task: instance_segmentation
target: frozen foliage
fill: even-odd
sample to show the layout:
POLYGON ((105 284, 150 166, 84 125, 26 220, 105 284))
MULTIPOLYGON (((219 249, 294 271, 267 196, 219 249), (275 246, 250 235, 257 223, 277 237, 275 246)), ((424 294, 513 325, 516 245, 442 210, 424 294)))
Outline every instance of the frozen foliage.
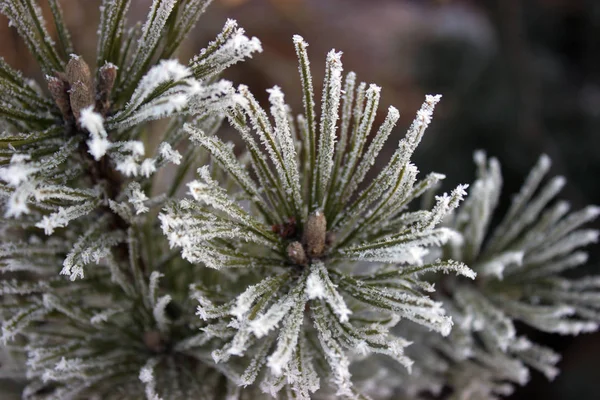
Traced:
POLYGON ((261 51, 261 43, 228 19, 221 33, 185 65, 173 56, 211 0, 152 0, 145 21, 133 25, 126 20, 131 0, 102 0, 94 70, 73 46, 57 0, 48 0, 51 20, 46 23, 36 0, 0 0, 0 9, 25 42, 44 74, 47 92, 0 59, 0 206, 2 215, 0 255, 0 394, 8 378, 22 399, 233 399, 428 398, 447 394, 454 399, 497 399, 528 380, 532 367, 553 379, 560 355, 519 333, 516 321, 545 332, 572 334, 595 331, 600 321, 600 277, 575 278, 562 274, 587 262, 583 247, 596 241, 599 233, 583 227, 600 213, 598 206, 571 212, 567 203, 554 200, 566 180, 559 177, 542 184, 551 162, 542 156, 500 223, 492 227, 502 184, 499 162, 476 153, 477 181, 434 197, 433 193, 444 176, 434 172, 421 177, 411 160, 442 96, 427 96, 406 134, 389 145, 400 112, 392 106, 376 127, 381 87, 358 82, 355 73, 343 74, 341 52, 328 52, 318 108, 305 40, 295 35, 304 112, 294 116, 280 88, 269 89, 268 111, 259 104, 249 89, 218 78, 224 69, 261 51), (239 134, 238 148, 215 135, 225 119, 239 134), (389 160, 378 157, 384 146, 393 146, 389 160), (153 120, 169 118, 168 124, 153 125, 153 120))
POLYGON ((445 283, 452 295, 446 299, 457 318, 462 322, 456 336, 466 336, 460 340, 470 341, 472 356, 451 367, 456 380, 450 382, 458 396, 467 397, 494 398, 510 388, 506 383, 523 383, 528 381, 528 368, 537 369, 552 380, 558 372, 556 365, 559 358, 552 350, 542 347, 519 335, 513 321, 519 321, 541 331, 564 334, 575 334, 597 330, 600 319, 600 289, 598 277, 567 278, 561 274, 586 262, 587 256, 581 248, 597 241, 599 232, 581 227, 600 215, 600 208, 593 205, 571 213, 567 202, 555 200, 564 183, 564 178, 558 177, 542 182, 550 167, 548 156, 542 156, 531 171, 519 193, 512 197, 512 204, 498 225, 492 229, 491 221, 499 199, 502 180, 498 161, 493 158, 488 160, 483 152, 477 152, 474 157, 479 172, 469 198, 453 217, 450 223, 462 236, 462 240, 448 243, 444 250, 454 258, 466 262, 478 275, 475 286, 461 280, 450 280, 445 283), (472 362, 486 365, 480 381, 467 384, 461 380, 472 362))
MULTIPOLYGON (((49 41, 37 5, 32 1, 2 1, 2 9, 43 62, 42 66, 52 66, 46 77, 51 98, 40 100, 36 90, 5 63, 0 63, 0 114, 13 128, 2 133, 2 166, 0 172, 4 196, 4 216, 9 217, 28 215, 27 221, 50 235, 74 221, 89 218, 95 220, 94 212, 109 206, 109 200, 117 200, 127 178, 134 178, 147 190, 152 176, 158 168, 168 162, 180 164, 182 156, 173 147, 182 139, 175 126, 166 134, 154 157, 144 158, 146 151, 141 135, 143 130, 130 128, 148 120, 181 114, 184 118, 178 122, 182 125, 186 115, 206 117, 234 103, 232 84, 213 79, 209 82, 194 77, 194 62, 188 67, 173 59, 160 60, 154 67, 145 58, 172 45, 165 42, 163 32, 180 27, 177 20, 178 12, 204 7, 207 1, 190 1, 180 7, 177 2, 155 0, 131 58, 125 57, 126 66, 111 64, 113 53, 127 50, 128 42, 123 36, 124 13, 129 1, 104 1, 100 25, 99 60, 100 68, 93 74, 83 59, 71 53, 68 62, 58 56, 72 50, 66 36, 56 45, 49 41), (164 25, 171 14, 173 18, 172 26, 164 25), (30 30, 34 27, 42 27, 40 31, 30 30), (40 116, 31 119, 29 114, 40 116), (28 110, 25 115, 18 110, 28 110)), ((235 44, 226 40, 221 47, 211 42, 212 51, 221 51, 220 62, 233 63, 261 48, 256 39, 247 40, 255 44, 249 47, 242 39, 243 31, 232 21, 228 21, 225 29, 237 31, 235 44)), ((57 3, 53 1, 55 24, 66 34, 57 3)), ((138 199, 133 203, 137 214, 146 211, 138 199)), ((194 25, 185 16, 187 31, 194 25)), ((108 225, 116 223, 109 219, 108 225)))
MULTIPOLYGON (((576 334, 597 330, 600 319, 600 288, 598 276, 568 278, 562 274, 587 262, 587 255, 581 248, 597 241, 599 232, 582 227, 600 215, 600 208, 594 205, 571 213, 568 203, 555 199, 565 180, 561 176, 542 182, 550 167, 550 159, 543 155, 531 171, 519 193, 512 197, 512 204, 497 226, 491 224, 500 199, 502 180, 499 163, 495 158, 488 159, 482 151, 474 154, 478 173, 468 199, 445 223, 461 235, 448 241, 442 249, 444 255, 466 263, 478 274, 474 282, 448 276, 436 282, 446 295, 438 297, 455 322, 451 335, 444 338, 400 324, 397 329, 405 335, 416 335, 422 339, 408 349, 407 355, 415 357, 415 370, 412 376, 405 375, 400 380, 389 366, 379 379, 386 382, 391 394, 396 390, 414 398, 430 394, 439 395, 444 388, 452 399, 496 399, 513 392, 515 383, 521 385, 529 380, 531 368, 537 370, 551 380, 558 374, 557 363, 560 359, 559 354, 519 334, 515 320, 545 332, 564 334, 576 334)), ((364 384, 369 393, 376 394, 380 387, 366 379, 364 384)))
POLYGON ((180 153, 185 137, 182 129, 185 122, 210 134, 219 126, 225 108, 234 104, 235 98, 231 83, 219 79, 218 72, 260 50, 259 40, 246 38, 234 21, 227 21, 224 31, 236 33, 200 53, 219 52, 219 58, 204 60, 215 72, 197 77, 197 57, 186 66, 171 57, 207 5, 208 0, 154 0, 141 30, 127 30, 126 16, 129 0, 103 0, 95 71, 74 51, 57 0, 50 0, 52 21, 45 22, 35 0, 0 0, 0 8, 26 42, 45 75, 48 97, 38 87, 0 59, 0 181, 3 237, 0 253, 1 342, 13 353, 13 364, 6 365, 3 357, 1 372, 20 381, 23 399, 123 399, 142 398, 163 399, 219 397, 220 388, 232 385, 210 357, 209 338, 199 333, 201 325, 188 298, 189 283, 208 277, 202 272, 186 272, 187 266, 167 248, 156 222, 156 212, 181 185, 186 171, 203 160, 193 148, 180 153), (172 117, 156 150, 146 144, 147 120, 172 117), (169 163, 178 178, 162 193, 152 190, 156 172, 169 163), (54 42, 45 28, 52 24, 60 39, 54 42))
POLYGON ((280 88, 269 89, 272 121, 245 86, 238 87, 239 102, 228 108, 228 119, 241 135, 246 148, 236 157, 232 146, 188 124, 186 128, 192 141, 209 152, 215 164, 198 169, 199 179, 188 183, 190 198, 168 205, 159 218, 171 247, 180 247, 183 258, 230 275, 233 282, 220 288, 229 298, 207 286, 195 287, 193 296, 199 303, 197 314, 208 325, 202 330, 225 343, 211 354, 217 363, 234 363, 241 355, 250 361, 238 382, 244 386, 257 385, 266 393, 274 395, 283 391, 308 400, 319 387, 326 393, 331 387, 338 396, 358 397, 349 368, 353 359, 375 353, 385 354, 410 369, 413 362, 403 353, 410 340, 393 335, 390 330, 399 320, 410 320, 442 335, 449 335, 453 322, 439 303, 425 293, 433 288, 419 278, 427 271, 453 272, 474 279, 475 273, 459 262, 425 259, 431 249, 447 243, 456 233, 438 224, 462 202, 466 186, 460 186, 448 195, 439 196, 432 209, 408 218, 407 206, 441 178, 440 174, 417 182, 417 170, 409 161, 431 119, 432 111, 441 96, 428 96, 409 130, 399 142, 393 157, 371 182, 364 181, 399 115, 393 107, 374 139, 367 145, 378 105, 380 90, 376 85, 354 87, 355 74, 348 74, 343 88, 341 54, 331 51, 327 59, 319 131, 305 41, 297 35, 294 40, 299 59, 305 106, 304 114, 292 119, 280 88), (239 274, 253 284, 235 294, 235 277, 239 274), (224 175, 233 185, 222 185, 214 177, 224 175), (347 137, 347 144, 336 140, 338 135, 347 137))

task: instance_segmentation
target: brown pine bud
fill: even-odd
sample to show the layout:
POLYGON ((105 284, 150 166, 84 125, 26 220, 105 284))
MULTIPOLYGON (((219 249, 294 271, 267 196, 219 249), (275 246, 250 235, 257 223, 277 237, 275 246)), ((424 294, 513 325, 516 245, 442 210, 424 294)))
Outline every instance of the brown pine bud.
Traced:
POLYGON ((98 70, 98 78, 96 92, 96 111, 103 115, 106 115, 110 108, 110 95, 116 80, 117 72, 118 68, 113 63, 107 63, 98 70))
POLYGON ((327 225, 325 216, 322 211, 318 210, 309 215, 304 227, 303 236, 303 242, 309 257, 319 257, 323 255, 325 248, 327 225))
POLYGON ((289 260, 298 265, 306 265, 308 261, 306 255, 305 251, 301 243, 297 241, 294 241, 289 244, 286 249, 289 260))
POLYGON ((72 109, 73 115, 77 123, 79 124, 80 114, 81 116, 81 110, 89 106, 94 104, 93 97, 93 93, 90 87, 86 85, 80 81, 78 81, 71 85, 71 88, 69 92, 71 109, 72 109))
POLYGON ((71 55, 71 58, 68 63, 66 69, 66 76, 69 83, 72 87, 76 82, 81 82, 91 90, 93 86, 93 82, 91 73, 89 67, 82 57, 75 55, 71 55))
POLYGON ((325 244, 327 248, 330 248, 334 243, 336 239, 336 234, 333 232, 330 231, 326 233, 326 235, 325 244))
POLYGON ((68 90, 69 90, 69 86, 67 82, 57 77, 47 76, 48 88, 51 95, 59 109, 65 121, 72 119, 71 111, 69 95, 68 90))
POLYGON ((290 239, 295 237, 297 228, 296 219, 293 217, 289 217, 287 222, 280 224, 276 224, 271 227, 273 232, 279 234, 282 238, 286 239, 290 239))
POLYGON ((160 332, 156 331, 148 331, 143 333, 143 341, 147 348, 151 351, 155 353, 160 353, 164 351, 166 347, 165 343, 160 332))

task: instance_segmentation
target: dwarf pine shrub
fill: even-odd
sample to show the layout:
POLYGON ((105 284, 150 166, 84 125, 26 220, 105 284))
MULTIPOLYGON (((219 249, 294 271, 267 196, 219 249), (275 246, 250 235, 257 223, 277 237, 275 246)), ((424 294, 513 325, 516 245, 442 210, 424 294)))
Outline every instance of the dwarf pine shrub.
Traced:
POLYGON ((525 337, 514 324, 518 321, 541 331, 566 334, 596 331, 600 317, 600 278, 567 278, 563 272, 587 263, 583 247, 597 240, 598 232, 582 227, 600 213, 597 206, 571 212, 567 203, 556 199, 564 177, 541 184, 551 163, 542 156, 498 225, 494 218, 503 183, 498 161, 476 152, 477 180, 471 185, 460 185, 448 194, 435 194, 443 174, 421 175, 411 160, 442 96, 427 96, 405 136, 393 132, 400 113, 391 106, 382 125, 374 126, 382 88, 357 81, 355 73, 343 73, 341 53, 332 50, 327 56, 320 108, 316 103, 306 41, 294 36, 304 106, 301 114, 289 108, 279 87, 270 88, 268 112, 247 88, 218 78, 222 70, 261 51, 259 39, 249 37, 230 19, 216 39, 185 65, 172 57, 210 0, 153 0, 145 22, 129 27, 126 17, 130 0, 102 0, 96 60, 84 60, 73 47, 57 0, 48 0, 58 39, 51 40, 37 2, 30 0, 0 0, 0 9, 27 44, 45 76, 45 82, 32 82, 0 59, 0 191, 2 198, 2 243, 0 248, 2 339, 0 385, 26 399, 184 399, 331 398, 416 399, 446 396, 456 399, 497 399, 528 381, 530 368, 554 378, 559 355, 525 337), (220 139, 221 124, 232 126, 240 138, 237 147, 220 139), (169 119, 161 128, 157 147, 149 145, 150 124, 156 119, 169 119), (396 148, 389 161, 377 158, 385 145, 396 148))

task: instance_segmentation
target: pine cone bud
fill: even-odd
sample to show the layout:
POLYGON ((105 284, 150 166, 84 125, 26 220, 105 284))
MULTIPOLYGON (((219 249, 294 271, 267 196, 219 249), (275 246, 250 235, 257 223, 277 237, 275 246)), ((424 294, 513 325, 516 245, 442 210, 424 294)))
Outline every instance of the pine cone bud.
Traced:
POLYGON ((303 242, 309 257, 319 257, 323 255, 325 248, 327 225, 326 218, 322 211, 318 210, 309 215, 304 227, 303 236, 303 242))
POLYGON ((91 89, 93 82, 91 73, 89 67, 82 57, 75 55, 71 55, 71 58, 68 63, 66 69, 66 76, 69 83, 72 87, 76 82, 82 82, 86 86, 91 89))
POLYGON ((94 104, 94 97, 92 77, 89 67, 82 57, 75 55, 71 55, 71 58, 68 63, 66 69, 66 77, 70 85, 70 104, 75 120, 79 123, 80 114, 82 109, 94 104))
POLYGON ((290 243, 287 247, 287 253, 289 260, 298 265, 306 265, 308 261, 306 255, 305 251, 301 243, 296 241, 290 243))
POLYGON ((107 63, 99 69, 97 86, 96 90, 97 94, 96 99, 96 110, 102 115, 106 115, 110 108, 110 95, 116 80, 117 72, 118 68, 112 63, 107 63))
POLYGON ((82 81, 78 81, 72 84, 69 92, 70 98, 70 103, 73 114, 78 124, 80 117, 81 113, 81 110, 89 106, 94 104, 93 97, 94 97, 90 87, 85 85, 82 81))
POLYGON ((160 353, 164 351, 166 347, 164 341, 160 332, 156 331, 148 331, 143 333, 143 341, 148 349, 155 353, 160 353))
POLYGON ((330 248, 334 243, 336 239, 336 234, 333 232, 330 231, 326 233, 326 235, 325 244, 327 248, 330 248))
POLYGON ((69 86, 67 82, 57 77, 47 76, 48 88, 51 95, 59 109, 65 120, 71 120, 71 110, 68 89, 69 91, 69 86))

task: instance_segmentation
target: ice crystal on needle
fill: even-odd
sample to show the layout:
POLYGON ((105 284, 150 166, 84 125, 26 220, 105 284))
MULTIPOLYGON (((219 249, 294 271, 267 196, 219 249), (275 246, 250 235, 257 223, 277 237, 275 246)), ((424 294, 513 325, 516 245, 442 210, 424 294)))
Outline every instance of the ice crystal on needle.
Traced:
POLYGON ((333 386, 338 396, 357 396, 349 369, 353 357, 374 353, 386 354, 410 369, 412 361, 403 354, 409 340, 390 334, 390 327, 403 318, 448 336, 452 323, 440 304, 425 294, 419 274, 429 271, 454 272, 474 279, 475 273, 459 262, 425 259, 429 248, 445 244, 454 233, 438 224, 463 200, 465 186, 459 186, 448 195, 439 196, 433 209, 414 214, 407 211, 408 205, 443 177, 434 173, 420 181, 410 159, 431 120, 432 111, 441 96, 427 96, 407 134, 400 140, 393 156, 370 183, 364 180, 400 115, 394 107, 369 143, 381 92, 376 85, 356 85, 354 73, 348 73, 342 85, 341 52, 328 53, 319 125, 313 97, 313 88, 305 42, 297 35, 294 40, 300 64, 300 73, 304 98, 304 114, 292 120, 280 88, 269 89, 272 121, 243 84, 238 89, 239 102, 228 109, 229 122, 238 130, 245 144, 244 154, 236 157, 231 146, 190 125, 186 126, 192 142, 207 150, 216 165, 203 167, 198 170, 199 179, 188 184, 192 199, 170 204, 159 217, 171 246, 181 247, 183 259, 220 270, 245 268, 244 276, 254 283, 232 300, 213 298, 210 288, 194 288, 199 317, 209 324, 204 329, 225 343, 212 354, 217 363, 231 361, 233 356, 246 356, 250 360, 239 381, 246 386, 259 379, 261 389, 274 395, 284 388, 296 397, 308 399, 319 387, 333 386), (221 172, 236 185, 228 191, 211 177, 221 172), (247 158, 251 173, 240 161, 247 158))

